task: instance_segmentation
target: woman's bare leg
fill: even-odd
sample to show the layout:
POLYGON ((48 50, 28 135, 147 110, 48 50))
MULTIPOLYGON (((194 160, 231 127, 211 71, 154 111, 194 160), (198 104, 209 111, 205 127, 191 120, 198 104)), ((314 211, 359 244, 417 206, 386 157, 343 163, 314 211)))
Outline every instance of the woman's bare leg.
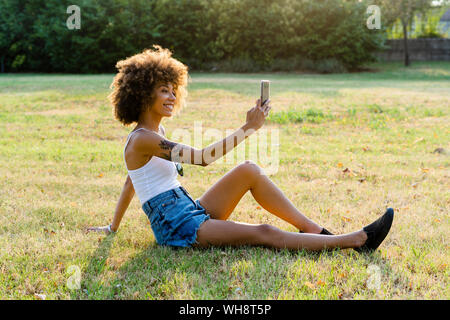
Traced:
POLYGON ((197 243, 193 246, 203 248, 211 246, 234 246, 251 245, 262 246, 281 249, 290 249, 294 250, 303 249, 318 251, 328 248, 352 248, 359 247, 364 244, 367 238, 366 233, 362 230, 342 235, 335 235, 331 236, 283 231, 273 226, 265 224, 255 225, 214 219, 210 219, 201 224, 197 232, 197 243))
POLYGON ((320 233, 323 228, 302 214, 273 182, 266 176, 258 165, 251 161, 247 160, 234 168, 227 173, 199 198, 200 203, 214 219, 226 220, 232 212, 240 200, 249 189, 254 198, 263 208, 305 232, 312 233, 320 233))

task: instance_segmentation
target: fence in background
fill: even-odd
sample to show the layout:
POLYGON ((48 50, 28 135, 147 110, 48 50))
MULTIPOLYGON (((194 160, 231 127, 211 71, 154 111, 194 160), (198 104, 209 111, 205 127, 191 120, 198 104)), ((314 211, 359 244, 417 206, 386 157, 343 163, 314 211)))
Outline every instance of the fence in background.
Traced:
MULTIPOLYGON (((411 61, 450 61, 450 39, 409 39, 408 44, 409 52, 411 61)), ((393 40, 387 40, 386 45, 388 49, 378 54, 381 61, 402 61, 404 58, 404 46, 403 39, 397 39, 393 40)))

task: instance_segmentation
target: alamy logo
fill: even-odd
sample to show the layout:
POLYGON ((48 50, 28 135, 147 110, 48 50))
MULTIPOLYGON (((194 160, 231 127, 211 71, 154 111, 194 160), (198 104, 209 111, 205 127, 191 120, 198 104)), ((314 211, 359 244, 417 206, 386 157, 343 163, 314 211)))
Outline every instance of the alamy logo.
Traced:
POLYGON ((376 29, 378 30, 381 29, 381 10, 379 6, 375 5, 370 5, 367 9, 366 13, 370 15, 367 20, 366 22, 367 28, 371 30, 376 29))
POLYGON ((78 29, 78 31, 81 27, 81 14, 80 7, 75 5, 72 5, 66 8, 68 9, 66 10, 67 14, 71 14, 68 18, 66 22, 67 28, 70 30, 78 29))
POLYGON ((70 275, 66 282, 66 286, 71 290, 80 289, 81 287, 81 270, 78 266, 74 265, 70 265, 72 266, 69 266, 66 272, 66 274, 70 274, 70 275))
POLYGON ((368 289, 375 290, 377 291, 380 290, 381 280, 381 271, 379 267, 375 265, 369 265, 367 269, 367 272, 369 275, 368 279, 366 284, 368 289))
POLYGON ((178 128, 174 130, 171 136, 171 140, 181 142, 178 146, 172 149, 171 158, 176 162, 183 162, 188 163, 201 164, 203 159, 206 163, 211 163, 218 155, 223 156, 214 162, 218 164, 225 162, 228 164, 239 163, 247 159, 252 160, 261 165, 263 169, 262 173, 266 175, 272 175, 277 173, 279 164, 279 132, 277 128, 273 128, 269 131, 266 129, 261 129, 256 132, 245 132, 242 130, 238 130, 237 135, 237 139, 242 141, 236 148, 232 148, 234 140, 227 140, 225 146, 219 145, 214 148, 205 148, 203 154, 195 154, 193 160, 190 153, 182 154, 183 145, 191 145, 195 148, 201 149, 203 145, 203 140, 212 141, 219 141, 232 134, 235 130, 227 129, 225 132, 225 137, 223 132, 214 128, 208 128, 203 133, 202 121, 194 121, 193 141, 189 130, 178 128), (248 147, 246 149, 245 136, 248 136, 248 147), (231 150, 227 154, 225 150, 231 150))

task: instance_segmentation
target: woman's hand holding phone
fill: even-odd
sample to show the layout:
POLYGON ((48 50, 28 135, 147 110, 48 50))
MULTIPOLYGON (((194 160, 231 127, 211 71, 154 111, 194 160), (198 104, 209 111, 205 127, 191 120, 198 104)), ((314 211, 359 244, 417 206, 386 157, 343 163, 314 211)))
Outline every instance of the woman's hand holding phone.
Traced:
POLYGON ((269 112, 271 108, 270 104, 270 100, 266 100, 265 104, 261 105, 261 99, 258 99, 255 106, 247 112, 247 117, 246 119, 247 123, 252 129, 257 130, 262 127, 269 112))

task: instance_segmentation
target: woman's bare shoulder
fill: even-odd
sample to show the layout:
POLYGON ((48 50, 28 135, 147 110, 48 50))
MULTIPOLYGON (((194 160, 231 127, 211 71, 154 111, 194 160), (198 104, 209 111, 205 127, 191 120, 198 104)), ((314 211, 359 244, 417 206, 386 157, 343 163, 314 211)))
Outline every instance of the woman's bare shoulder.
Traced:
POLYGON ((161 137, 161 136, 165 137, 165 129, 161 124, 158 132, 153 131, 142 127, 134 130, 131 133, 135 136, 140 136, 141 140, 142 139, 154 136, 156 135, 161 137))
POLYGON ((149 147, 149 145, 159 144, 161 141, 166 139, 165 132, 165 128, 161 125, 160 124, 159 132, 154 131, 144 128, 140 128, 134 131, 133 132, 133 144, 138 144, 138 145, 142 144, 146 146, 147 147, 149 147))
POLYGON ((134 170, 141 167, 150 160, 153 155, 154 136, 159 136, 156 132, 151 131, 144 128, 140 128, 132 131, 127 144, 125 148, 125 159, 128 169, 134 170))

